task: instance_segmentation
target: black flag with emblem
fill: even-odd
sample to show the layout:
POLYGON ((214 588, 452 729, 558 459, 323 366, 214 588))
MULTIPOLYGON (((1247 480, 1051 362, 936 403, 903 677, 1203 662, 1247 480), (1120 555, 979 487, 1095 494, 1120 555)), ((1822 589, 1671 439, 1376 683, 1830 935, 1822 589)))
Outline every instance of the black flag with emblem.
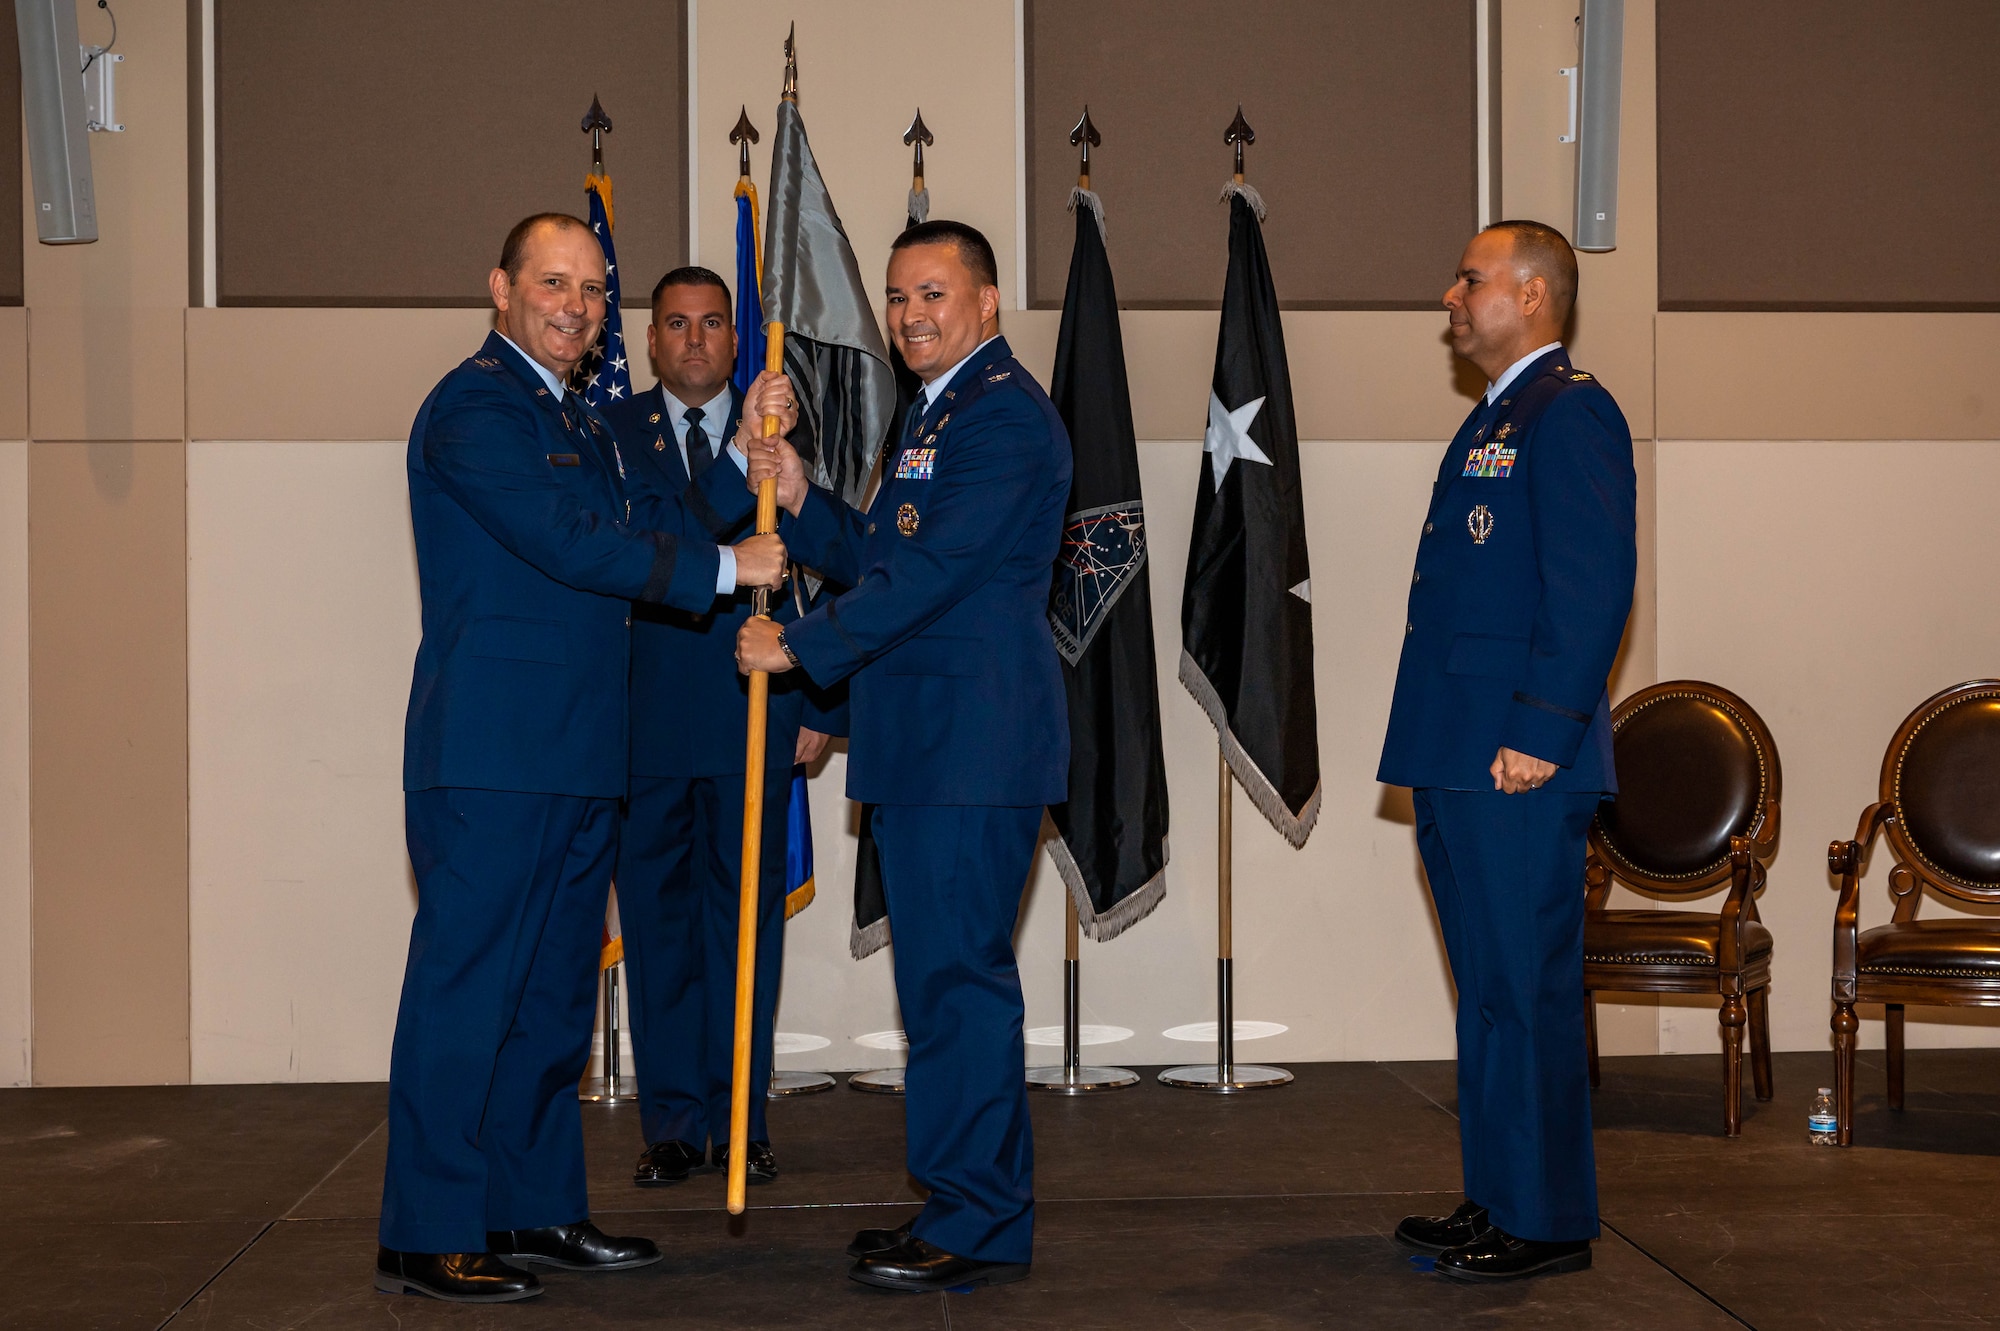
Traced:
POLYGON ((1234 184, 1228 192, 1231 212, 1228 268, 1182 609, 1183 651, 1179 676, 1210 716, 1232 771, 1267 818, 1295 846, 1304 844, 1317 818, 1321 798, 1312 648, 1311 593, 1295 419, 1279 310, 1261 230, 1262 203, 1253 190, 1234 184))
POLYGON ((1066 685, 1071 744, 1067 803, 1049 808, 1058 835, 1047 847, 1072 895, 1083 932, 1097 942, 1111 939, 1150 913, 1164 896, 1169 824, 1141 482, 1116 295, 1104 242, 1101 201, 1080 188, 1071 195, 1076 231, 1053 374, 1052 398, 1066 425, 1074 453, 1073 482, 1049 611, 1066 685))

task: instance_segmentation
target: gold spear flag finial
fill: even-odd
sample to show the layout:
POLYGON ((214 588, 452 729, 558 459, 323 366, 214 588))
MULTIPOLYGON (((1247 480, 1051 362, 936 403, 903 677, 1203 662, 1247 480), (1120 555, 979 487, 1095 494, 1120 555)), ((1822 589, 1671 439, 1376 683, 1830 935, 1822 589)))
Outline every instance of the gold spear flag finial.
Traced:
POLYGON ((924 189, 924 147, 935 143, 934 136, 923 121, 919 107, 911 124, 902 137, 902 142, 914 149, 912 190, 920 191, 924 189))
POLYGON ((782 99, 796 103, 798 99, 797 82, 797 71, 794 22, 790 27, 784 45, 786 63, 782 99))
POLYGON ((1234 119, 1223 135, 1225 143, 1234 145, 1234 183, 1243 184, 1244 170, 1244 144, 1255 142, 1255 132, 1245 120, 1239 103, 1234 119))
POLYGON ((1086 103, 1080 120, 1070 133, 1068 140, 1071 145, 1080 148, 1078 188, 1089 189, 1090 169, 1090 148, 1101 145, 1101 137, 1090 117, 1086 103))
POLYGON ((601 156, 602 135, 613 130, 613 124, 603 110, 598 96, 594 93, 592 105, 582 118, 580 130, 592 136, 593 170, 595 174, 603 175, 601 156))
POLYGON ((747 116, 747 106, 743 106, 740 111, 739 118, 729 135, 729 142, 740 147, 739 158, 739 178, 748 178, 751 174, 749 151, 750 145, 759 142, 759 133, 747 116))

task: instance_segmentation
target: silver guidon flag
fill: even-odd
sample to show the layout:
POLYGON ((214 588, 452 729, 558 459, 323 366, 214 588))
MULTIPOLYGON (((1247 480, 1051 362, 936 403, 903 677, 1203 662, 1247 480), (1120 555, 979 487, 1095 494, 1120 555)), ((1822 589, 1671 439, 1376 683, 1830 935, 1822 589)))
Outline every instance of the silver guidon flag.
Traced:
POLYGON ((891 428, 896 391, 887 348, 849 242, 813 156, 796 102, 786 99, 778 107, 766 225, 763 294, 765 318, 785 325, 784 368, 798 391, 800 425, 792 437, 815 482, 859 507, 878 451, 891 428))

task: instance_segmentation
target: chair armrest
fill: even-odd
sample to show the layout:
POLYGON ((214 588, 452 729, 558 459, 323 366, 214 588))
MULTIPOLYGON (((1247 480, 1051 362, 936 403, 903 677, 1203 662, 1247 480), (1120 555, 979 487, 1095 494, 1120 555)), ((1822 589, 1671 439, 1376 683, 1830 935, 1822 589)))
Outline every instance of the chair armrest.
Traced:
POLYGON ((1748 920, 1755 917, 1753 891, 1757 879, 1753 871, 1754 856, 1761 843, 1742 836, 1731 836, 1731 889, 1721 908, 1717 961, 1719 970, 1725 974, 1740 970, 1744 953, 1744 935, 1748 920))
POLYGON ((1839 878, 1839 894, 1834 925, 1832 985, 1834 1001, 1853 1002, 1856 990, 1857 974, 1859 888, 1867 852, 1875 836, 1894 814, 1887 802, 1876 802, 1863 811, 1853 840, 1831 842, 1828 852, 1829 872, 1839 878))
POLYGON ((1774 799, 1767 801, 1763 825, 1752 844, 1753 853, 1760 859, 1768 859, 1775 849, 1780 823, 1780 802, 1774 799))

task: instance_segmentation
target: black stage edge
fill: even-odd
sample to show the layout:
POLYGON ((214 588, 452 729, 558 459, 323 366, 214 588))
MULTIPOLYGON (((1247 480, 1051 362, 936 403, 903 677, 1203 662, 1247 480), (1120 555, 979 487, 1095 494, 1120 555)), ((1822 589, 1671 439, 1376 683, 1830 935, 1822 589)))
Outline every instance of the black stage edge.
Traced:
POLYGON ((968 1295, 894 1296, 847 1282, 842 1247, 856 1228, 895 1224, 917 1200, 902 1167, 902 1101, 847 1091, 771 1104, 769 1113, 783 1178, 749 1194, 753 1209, 731 1232, 720 1174, 645 1193, 628 1183, 640 1142, 635 1109, 584 1106, 595 1214, 607 1230, 658 1238, 668 1260, 637 1273, 543 1276, 549 1292, 531 1303, 483 1309, 374 1294, 370 1284, 383 1158, 384 1087, 347 1085, 12 1090, 0 1093, 0 1327, 11 1328, 596 1328, 1109 1328, 1478 1327, 1851 1329, 1991 1325, 2000 1312, 2000 1259, 1993 1258, 1990 1219, 2000 1188, 2000 1050, 1911 1051, 1907 1111, 1887 1111, 1880 1054, 1862 1054, 1856 1148, 1812 1147, 1805 1126, 1813 1089, 1832 1080, 1830 1054, 1778 1054, 1774 1103, 1749 1105, 1739 1141, 1721 1137, 1720 1056, 1607 1058, 1595 1105, 1604 1232, 1592 1271, 1496 1288, 1459 1287, 1417 1270, 1388 1236, 1401 1215, 1455 1206, 1458 1174, 1451 1063, 1297 1064, 1293 1087, 1242 1097, 1192 1096, 1143 1080, 1114 1096, 1033 1098, 1040 1207, 1033 1279, 968 1295))

